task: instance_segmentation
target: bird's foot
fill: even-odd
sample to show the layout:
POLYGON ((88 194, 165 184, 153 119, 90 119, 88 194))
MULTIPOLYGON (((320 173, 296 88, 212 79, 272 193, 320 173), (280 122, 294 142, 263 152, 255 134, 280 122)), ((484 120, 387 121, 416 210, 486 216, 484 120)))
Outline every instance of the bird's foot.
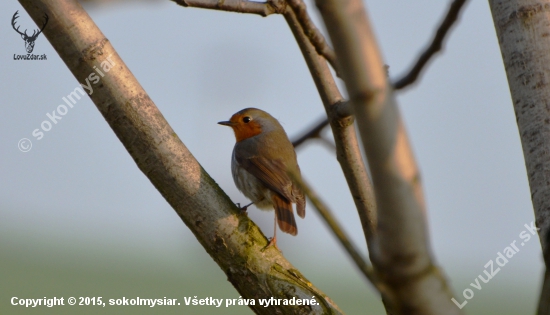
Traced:
POLYGON ((276 248, 276 249, 282 253, 282 252, 278 247, 276 243, 277 240, 275 236, 271 238, 269 242, 262 250, 262 252, 269 248, 269 247, 273 247, 272 246, 276 248))
POLYGON ((240 203, 236 203, 236 206, 239 208, 240 212, 239 214, 242 215, 247 215, 247 209, 249 205, 247 205, 242 207, 241 208, 240 203))
POLYGON ((240 203, 236 203, 236 205, 240 210, 240 214, 243 215, 247 215, 247 209, 250 205, 254 204, 252 203, 248 204, 242 207, 241 208, 240 203))

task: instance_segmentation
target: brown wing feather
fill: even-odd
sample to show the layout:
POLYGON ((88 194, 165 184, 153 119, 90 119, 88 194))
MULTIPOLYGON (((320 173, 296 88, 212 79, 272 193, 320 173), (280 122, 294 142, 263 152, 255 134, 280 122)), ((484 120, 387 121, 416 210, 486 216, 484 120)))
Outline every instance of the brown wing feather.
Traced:
POLYGON ((239 156, 238 154, 234 154, 237 161, 242 167, 261 181, 265 186, 281 195, 287 201, 293 201, 293 197, 291 193, 292 182, 287 174, 283 163, 278 160, 271 160, 261 157, 244 158, 239 156))
POLYGON ((276 213, 277 222, 280 229, 284 232, 288 233, 292 235, 297 235, 297 227, 294 216, 292 207, 292 203, 283 199, 280 195, 276 194, 272 194, 272 200, 276 213))

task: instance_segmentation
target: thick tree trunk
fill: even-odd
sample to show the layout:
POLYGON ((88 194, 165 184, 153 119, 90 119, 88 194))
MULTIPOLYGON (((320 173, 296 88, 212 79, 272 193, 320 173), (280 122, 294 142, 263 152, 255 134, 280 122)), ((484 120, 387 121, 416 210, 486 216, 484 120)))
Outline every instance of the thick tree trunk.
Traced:
MULTIPOLYGON (((547 271, 550 264, 550 236, 549 232, 550 228, 550 0, 489 0, 490 5, 506 71, 522 145, 535 215, 547 271)), ((539 314, 550 314, 550 277, 546 275, 539 305, 539 314)))

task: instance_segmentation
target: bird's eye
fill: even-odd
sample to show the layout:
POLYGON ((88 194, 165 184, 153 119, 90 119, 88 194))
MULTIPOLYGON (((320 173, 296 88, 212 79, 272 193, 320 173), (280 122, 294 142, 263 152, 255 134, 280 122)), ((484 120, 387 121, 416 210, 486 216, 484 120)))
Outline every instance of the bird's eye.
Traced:
POLYGON ((251 117, 247 116, 243 118, 243 122, 245 123, 249 123, 251 121, 251 117))

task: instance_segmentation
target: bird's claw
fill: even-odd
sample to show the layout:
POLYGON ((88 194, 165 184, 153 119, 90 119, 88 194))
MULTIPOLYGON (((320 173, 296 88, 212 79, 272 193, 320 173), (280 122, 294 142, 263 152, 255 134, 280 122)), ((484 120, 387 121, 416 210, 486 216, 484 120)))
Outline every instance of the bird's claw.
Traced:
POLYGON ((276 248, 276 249, 282 253, 282 252, 278 247, 276 243, 277 240, 276 237, 272 237, 267 245, 261 250, 262 252, 264 251, 270 247, 272 247, 272 246, 276 248))
POLYGON ((242 215, 247 215, 247 208, 251 205, 247 205, 242 207, 241 208, 240 203, 236 203, 236 206, 239 208, 241 216, 242 215))

